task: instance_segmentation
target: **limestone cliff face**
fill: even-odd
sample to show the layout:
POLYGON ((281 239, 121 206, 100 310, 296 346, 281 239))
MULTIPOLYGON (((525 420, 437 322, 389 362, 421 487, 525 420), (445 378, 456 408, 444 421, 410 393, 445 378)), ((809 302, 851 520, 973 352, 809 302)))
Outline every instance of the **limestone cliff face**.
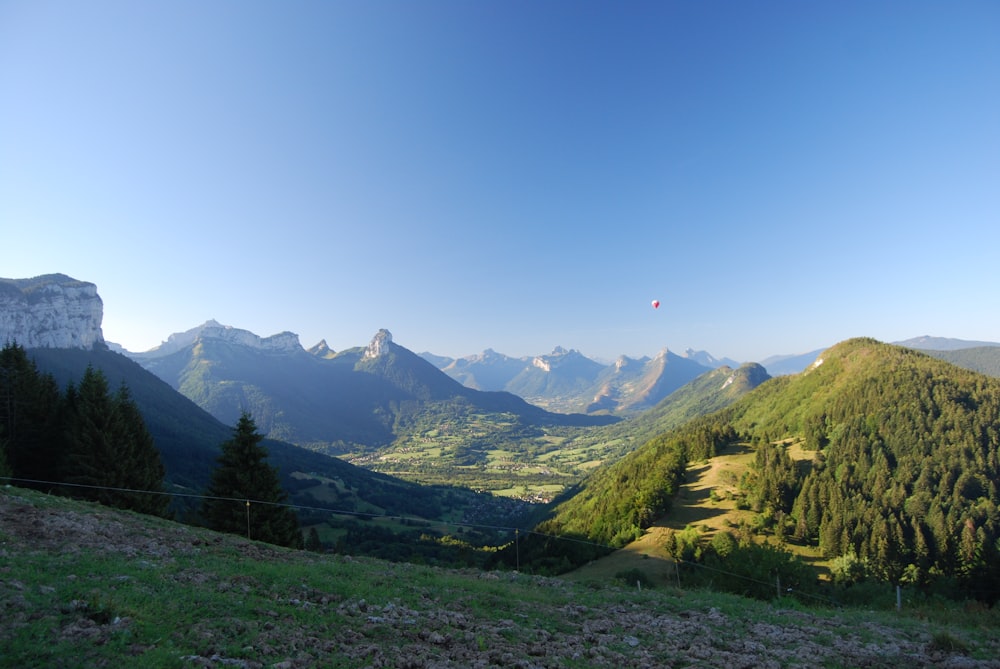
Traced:
POLYGON ((25 348, 72 348, 89 349, 97 345, 105 345, 102 331, 103 305, 95 284, 76 280, 61 274, 52 274, 26 279, 0 279, 0 345, 14 342, 25 348))
POLYGON ((303 350, 297 334, 286 331, 267 337, 261 337, 249 331, 227 326, 217 325, 203 327, 200 335, 200 339, 219 339, 229 343, 270 352, 283 353, 295 352, 303 350))
POLYGON ((267 337, 261 337, 249 331, 221 324, 213 319, 186 332, 171 334, 167 341, 148 351, 140 353, 127 352, 128 356, 139 361, 155 359, 169 355, 200 341, 220 340, 231 344, 273 353, 291 353, 303 350, 297 334, 286 331, 267 337))
POLYGON ((390 349, 389 346, 392 342, 392 335, 387 329, 380 329, 373 338, 363 354, 363 359, 372 359, 377 358, 388 353, 390 349))

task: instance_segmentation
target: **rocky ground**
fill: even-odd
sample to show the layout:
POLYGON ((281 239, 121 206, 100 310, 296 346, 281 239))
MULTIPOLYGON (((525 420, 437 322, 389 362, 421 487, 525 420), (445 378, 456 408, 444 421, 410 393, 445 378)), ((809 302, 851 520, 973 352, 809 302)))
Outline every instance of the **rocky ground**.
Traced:
MULTIPOLYGON (((455 594, 455 577, 448 581, 449 598, 438 597, 432 581, 424 581, 424 595, 402 600, 385 596, 382 588, 369 597, 340 595, 296 584, 283 591, 281 586, 236 578, 207 568, 161 569, 178 588, 203 588, 216 594, 269 586, 269 605, 245 615, 208 619, 176 633, 177 644, 190 643, 190 650, 175 656, 180 666, 234 667, 531 667, 885 667, 1000 668, 1000 640, 985 648, 975 642, 944 649, 933 625, 890 626, 882 622, 847 621, 835 614, 774 610, 757 621, 728 614, 691 596, 646 593, 644 600, 609 594, 605 599, 576 584, 518 574, 465 572, 462 576, 472 585, 466 593, 455 594), (524 603, 504 599, 504 584, 552 593, 553 597, 524 603), (252 638, 245 652, 234 652, 225 637, 252 638), (496 605, 475 601, 485 582, 496 605)), ((90 602, 60 598, 61 584, 27 576, 10 566, 13 555, 112 555, 158 566, 212 550, 213 545, 236 545, 244 558, 271 562, 309 560, 344 566, 369 562, 340 556, 318 556, 287 551, 174 524, 144 525, 141 517, 102 509, 44 506, 9 490, 0 494, 0 666, 5 666, 4 650, 27 626, 37 628, 40 643, 71 643, 79 648, 78 663, 68 662, 63 666, 103 666, 90 650, 107 644, 136 622, 127 616, 99 615, 90 602)), ((415 567, 371 561, 371 572, 381 580, 405 577, 415 567)), ((152 642, 137 640, 122 662, 136 665, 152 642)))

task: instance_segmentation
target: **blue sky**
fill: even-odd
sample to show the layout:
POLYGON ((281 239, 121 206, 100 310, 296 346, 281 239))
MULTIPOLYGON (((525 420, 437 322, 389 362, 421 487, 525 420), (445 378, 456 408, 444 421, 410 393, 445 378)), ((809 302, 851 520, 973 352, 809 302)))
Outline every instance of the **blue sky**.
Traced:
POLYGON ((993 2, 802 2, 362 1, 64 2, 0 1, 0 276, 18 279, 56 271, 96 284, 104 302, 104 337, 139 352, 211 318, 265 336, 289 329, 308 347, 324 337, 335 350, 366 344, 380 327, 408 349, 458 357, 492 349, 514 356, 545 354, 558 344, 602 360, 692 348, 744 361, 812 350, 858 335, 893 341, 925 334, 1000 342, 1000 4, 993 2))

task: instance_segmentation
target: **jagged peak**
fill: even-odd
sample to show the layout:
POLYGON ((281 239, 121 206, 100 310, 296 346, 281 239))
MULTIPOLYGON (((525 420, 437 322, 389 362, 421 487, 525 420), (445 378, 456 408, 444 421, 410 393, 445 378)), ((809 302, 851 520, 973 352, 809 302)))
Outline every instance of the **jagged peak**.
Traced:
POLYGON ((307 352, 318 357, 324 358, 325 357, 332 357, 336 353, 329 346, 325 339, 321 339, 318 343, 307 349, 307 352))
POLYGON ((374 336, 363 354, 363 359, 372 359, 377 358, 388 353, 392 342, 392 335, 388 330, 383 328, 378 331, 374 336))

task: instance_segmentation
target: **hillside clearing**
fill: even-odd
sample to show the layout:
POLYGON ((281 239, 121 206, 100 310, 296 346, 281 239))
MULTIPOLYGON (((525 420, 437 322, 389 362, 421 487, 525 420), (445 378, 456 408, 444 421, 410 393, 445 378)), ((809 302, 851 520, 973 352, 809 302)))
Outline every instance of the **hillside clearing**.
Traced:
MULTIPOLYGON (((680 531, 690 526, 696 527, 707 539, 719 531, 733 529, 750 520, 755 513, 745 509, 737 509, 737 483, 754 460, 754 450, 745 444, 732 444, 712 459, 689 464, 686 473, 686 481, 681 487, 670 512, 647 529, 642 537, 607 556, 573 571, 567 576, 579 580, 612 578, 619 573, 634 570, 642 571, 653 584, 677 584, 673 561, 664 548, 668 530, 680 531)), ((812 453, 802 449, 799 442, 788 444, 789 455, 796 461, 811 460, 812 453)), ((816 563, 818 558, 816 551, 805 547, 788 545, 788 549, 798 554, 808 561, 816 563)))

